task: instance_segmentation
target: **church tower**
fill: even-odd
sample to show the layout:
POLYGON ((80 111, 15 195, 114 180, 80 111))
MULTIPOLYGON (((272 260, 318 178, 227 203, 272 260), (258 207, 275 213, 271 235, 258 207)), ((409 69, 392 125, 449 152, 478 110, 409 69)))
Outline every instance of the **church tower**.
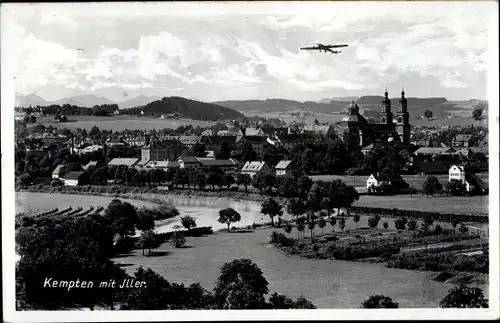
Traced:
POLYGON ((348 151, 352 151, 360 146, 360 133, 361 133, 360 129, 359 108, 357 104, 355 104, 353 100, 349 108, 349 115, 347 118, 347 127, 348 125, 347 133, 347 145, 348 151))
POLYGON ((382 102, 382 110, 380 114, 380 124, 384 124, 390 126, 392 126, 393 122, 393 115, 391 111, 391 101, 388 97, 388 93, 386 88, 384 100, 383 98, 382 102))
POLYGON ((401 93, 401 97, 399 103, 397 115, 397 122, 396 129, 399 136, 404 145, 409 145, 410 137, 410 133, 409 114, 407 110, 407 100, 405 96, 404 88, 401 93))

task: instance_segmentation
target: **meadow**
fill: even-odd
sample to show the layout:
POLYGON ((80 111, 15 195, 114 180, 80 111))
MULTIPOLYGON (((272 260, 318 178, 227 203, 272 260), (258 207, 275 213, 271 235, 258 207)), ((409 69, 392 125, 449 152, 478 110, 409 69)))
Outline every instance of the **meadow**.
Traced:
POLYGON ((175 129, 181 126, 191 125, 196 128, 197 126, 204 127, 208 127, 215 122, 189 119, 180 119, 176 120, 172 119, 163 119, 146 117, 124 116, 68 116, 68 122, 60 123, 55 121, 53 117, 49 116, 50 117, 41 117, 37 119, 37 124, 41 124, 45 126, 53 126, 57 128, 67 128, 71 130, 76 130, 77 128, 86 129, 88 132, 94 125, 102 129, 106 129, 114 131, 123 131, 127 129, 132 130, 149 130, 153 129, 160 130, 167 128, 175 129))
POLYGON ((452 213, 457 214, 488 214, 488 196, 473 196, 469 197, 453 196, 439 196, 413 195, 385 196, 362 195, 359 200, 353 204, 353 206, 374 207, 385 208, 390 209, 394 208, 398 209, 415 210, 427 212, 452 213))
POLYGON ((268 281, 270 291, 282 293, 294 298, 302 295, 311 301, 320 308, 359 308, 360 304, 370 295, 383 294, 400 303, 402 308, 436 307, 451 286, 444 283, 431 280, 429 273, 387 268, 379 264, 326 260, 307 259, 286 255, 269 243, 269 237, 273 230, 283 232, 282 229, 263 228, 252 232, 236 232, 232 233, 222 232, 202 237, 188 237, 186 247, 174 249, 169 243, 165 243, 150 257, 142 256, 142 251, 136 250, 130 254, 114 259, 131 274, 140 266, 154 270, 172 282, 181 282, 187 284, 198 282, 205 288, 212 289, 219 274, 221 265, 234 259, 247 258, 255 262, 259 267, 268 281))

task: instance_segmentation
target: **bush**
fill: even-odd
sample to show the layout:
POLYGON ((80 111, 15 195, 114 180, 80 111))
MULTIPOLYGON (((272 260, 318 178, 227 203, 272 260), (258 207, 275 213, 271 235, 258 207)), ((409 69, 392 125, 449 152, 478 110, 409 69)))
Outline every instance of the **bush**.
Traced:
POLYGON ((312 248, 314 252, 319 252, 317 251, 321 248, 320 247, 318 244, 314 244, 312 248))
POLYGON ((295 245, 295 241, 292 239, 288 238, 285 234, 276 232, 277 231, 273 231, 271 235, 270 242, 273 244, 277 244, 286 247, 291 247, 295 245))
POLYGON ((184 236, 181 232, 175 231, 177 232, 174 232, 171 239, 171 243, 175 248, 179 248, 185 245, 186 241, 186 240, 184 236))
POLYGON ((122 254, 127 253, 135 249, 136 248, 135 239, 132 238, 128 236, 120 236, 117 240, 114 247, 115 249, 115 253, 118 254, 122 254))

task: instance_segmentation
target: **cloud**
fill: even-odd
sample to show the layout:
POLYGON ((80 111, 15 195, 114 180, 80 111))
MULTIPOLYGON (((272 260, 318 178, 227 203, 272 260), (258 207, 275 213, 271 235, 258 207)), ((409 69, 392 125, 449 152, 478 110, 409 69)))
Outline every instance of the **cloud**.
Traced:
POLYGON ((438 97, 441 90, 456 89, 458 93, 474 93, 478 96, 485 92, 477 81, 485 76, 487 68, 487 31, 484 22, 488 12, 478 6, 463 5, 453 6, 447 4, 414 6, 408 11, 409 5, 396 3, 391 6, 340 4, 334 12, 315 10, 285 14, 180 16, 129 18, 125 15, 109 16, 104 24, 101 17, 80 17, 76 14, 46 11, 37 22, 25 15, 18 29, 21 41, 17 86, 23 92, 50 86, 96 91, 120 87, 128 91, 183 91, 193 97, 220 99, 235 95, 263 97, 287 95, 295 99, 327 95, 336 91, 365 94, 366 91, 378 91, 386 85, 404 80, 408 92, 428 93, 422 80, 430 78, 442 86, 432 89, 438 97), (340 55, 297 50, 300 46, 314 44, 316 40, 326 43, 348 43, 340 55), (65 30, 59 35, 48 32, 54 25, 65 30), (77 52, 75 45, 86 50, 77 52))

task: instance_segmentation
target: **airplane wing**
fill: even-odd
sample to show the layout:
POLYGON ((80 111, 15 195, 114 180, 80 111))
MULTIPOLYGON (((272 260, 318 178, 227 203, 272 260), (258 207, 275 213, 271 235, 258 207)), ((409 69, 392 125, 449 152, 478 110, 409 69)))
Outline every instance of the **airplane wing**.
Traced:
POLYGON ((318 47, 304 47, 300 48, 300 50, 317 50, 320 48, 318 47))
POLYGON ((335 48, 348 47, 348 45, 344 44, 340 45, 325 45, 325 47, 330 48, 335 48))

